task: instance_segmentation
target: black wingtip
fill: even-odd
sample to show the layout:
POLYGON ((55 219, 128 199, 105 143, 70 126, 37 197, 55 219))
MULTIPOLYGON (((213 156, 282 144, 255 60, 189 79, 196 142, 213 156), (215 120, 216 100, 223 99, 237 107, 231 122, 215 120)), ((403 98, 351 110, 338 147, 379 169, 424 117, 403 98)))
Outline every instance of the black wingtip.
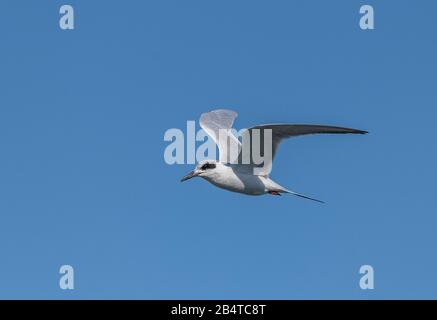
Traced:
POLYGON ((367 134, 370 132, 364 130, 352 129, 350 129, 352 130, 346 133, 359 134, 364 134, 362 135, 367 134))

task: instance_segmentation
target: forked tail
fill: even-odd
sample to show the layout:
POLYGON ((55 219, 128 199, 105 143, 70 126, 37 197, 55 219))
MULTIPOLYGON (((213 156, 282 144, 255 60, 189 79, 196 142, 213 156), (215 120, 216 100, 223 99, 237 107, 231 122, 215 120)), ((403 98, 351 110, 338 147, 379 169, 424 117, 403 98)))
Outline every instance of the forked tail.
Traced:
POLYGON ((279 195, 282 193, 286 193, 294 195, 303 198, 321 203, 325 203, 325 202, 308 196, 292 191, 287 189, 270 179, 266 182, 268 182, 268 193, 272 194, 273 195, 279 195))
POLYGON ((289 190, 285 190, 282 192, 287 193, 303 198, 307 199, 321 203, 325 203, 325 202, 308 196, 289 190))

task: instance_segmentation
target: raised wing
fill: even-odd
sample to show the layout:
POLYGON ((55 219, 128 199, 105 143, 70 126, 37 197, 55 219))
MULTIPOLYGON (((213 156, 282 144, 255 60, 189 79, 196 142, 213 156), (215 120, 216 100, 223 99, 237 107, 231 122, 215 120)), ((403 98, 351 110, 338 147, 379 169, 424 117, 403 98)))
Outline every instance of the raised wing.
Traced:
POLYGON ((199 122, 202 129, 212 138, 219 148, 219 160, 223 163, 232 163, 236 161, 241 149, 241 144, 236 136, 231 131, 233 123, 238 114, 231 110, 220 109, 202 114, 199 122))
MULTIPOLYGON (((279 146, 283 139, 302 135, 315 134, 366 134, 366 131, 348 128, 322 125, 290 124, 268 124, 264 125, 259 125, 249 129, 247 129, 250 134, 250 163, 245 165, 241 166, 241 170, 248 171, 252 171, 252 174, 261 175, 268 175, 272 169, 272 162, 277 152, 279 146), (254 164, 258 162, 253 160, 253 154, 254 150, 253 143, 254 132, 256 129, 259 133, 259 140, 258 138, 259 145, 257 149, 261 156, 265 156, 266 150, 271 150, 271 157, 266 157, 267 161, 261 164, 254 164), (266 133, 266 130, 271 130, 271 147, 267 148, 264 144, 264 137, 266 133)), ((243 151, 248 150, 246 144, 243 140, 243 151)), ((238 159, 239 163, 244 163, 242 159, 242 155, 241 153, 238 159)))

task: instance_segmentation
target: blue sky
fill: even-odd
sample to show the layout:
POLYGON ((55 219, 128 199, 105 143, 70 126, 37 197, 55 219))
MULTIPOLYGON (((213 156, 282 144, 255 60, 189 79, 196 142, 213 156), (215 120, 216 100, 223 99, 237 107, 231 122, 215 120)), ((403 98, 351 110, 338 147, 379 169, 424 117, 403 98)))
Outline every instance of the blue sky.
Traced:
POLYGON ((437 49, 435 13, 437 4, 431 1, 227 1, 68 1, 74 6, 76 30, 63 32, 58 26, 60 1, 5 1, 0 2, 0 31, 2 42, 0 54, 0 253, 0 298, 54 298, 58 299, 95 298, 265 298, 290 299, 313 298, 437 298, 437 258, 435 253, 437 212, 434 199, 437 155, 435 144, 437 49), (188 165, 168 166, 163 159, 165 130, 185 127, 187 120, 197 120, 202 112, 219 107, 234 109, 239 113, 236 129, 269 122, 315 123, 348 126, 371 131, 368 136, 311 136, 285 141, 275 161, 272 177, 286 187, 327 201, 324 205, 294 197, 250 197, 218 190, 199 178, 182 184, 178 180, 192 167, 188 165), (375 269, 375 290, 365 292, 359 288, 359 266, 370 263, 375 269), (375 31, 363 31, 358 27, 360 5, 375 5, 375 31), (75 290, 65 291, 58 287, 60 265, 71 264, 75 271, 75 290))

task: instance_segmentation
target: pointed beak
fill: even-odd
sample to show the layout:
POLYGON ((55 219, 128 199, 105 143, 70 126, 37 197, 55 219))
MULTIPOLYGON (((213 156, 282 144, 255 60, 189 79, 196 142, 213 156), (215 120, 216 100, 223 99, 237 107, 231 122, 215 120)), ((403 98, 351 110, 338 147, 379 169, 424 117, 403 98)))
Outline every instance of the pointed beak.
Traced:
POLYGON ((193 170, 194 171, 192 171, 182 178, 180 181, 183 182, 199 175, 199 173, 193 170))

